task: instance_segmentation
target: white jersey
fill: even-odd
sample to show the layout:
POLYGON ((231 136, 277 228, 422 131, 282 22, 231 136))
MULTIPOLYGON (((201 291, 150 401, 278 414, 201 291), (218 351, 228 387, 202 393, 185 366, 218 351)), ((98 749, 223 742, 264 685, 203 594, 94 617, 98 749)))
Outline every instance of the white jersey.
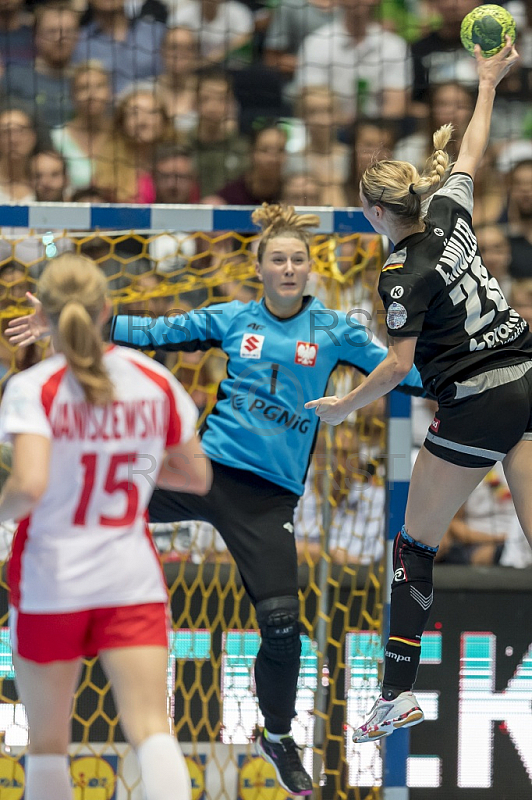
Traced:
POLYGON ((10 379, 0 410, 0 437, 6 440, 19 433, 39 434, 51 440, 49 484, 30 517, 20 523, 13 545, 9 569, 11 604, 27 613, 57 613, 86 609, 167 601, 166 583, 146 524, 146 510, 165 448, 189 441, 195 430, 198 411, 184 389, 165 368, 135 351, 113 345, 104 355, 104 362, 115 387, 115 400, 104 408, 86 404, 80 385, 75 381, 61 353, 10 379))

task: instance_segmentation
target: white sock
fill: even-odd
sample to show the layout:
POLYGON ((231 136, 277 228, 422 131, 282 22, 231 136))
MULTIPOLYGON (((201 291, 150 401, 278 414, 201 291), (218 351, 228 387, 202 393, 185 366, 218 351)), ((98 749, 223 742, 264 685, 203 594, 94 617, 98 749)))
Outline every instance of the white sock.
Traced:
POLYGON ((281 739, 291 735, 291 732, 289 731, 283 734, 275 734, 271 733, 265 729, 264 730, 266 739, 274 743, 280 743, 281 739))
POLYGON ((73 794, 70 777, 69 760, 67 756, 51 754, 29 754, 26 759, 25 766, 25 780, 26 784, 25 793, 25 800, 72 800, 73 794))
POLYGON ((169 734, 159 733, 151 736, 144 740, 137 750, 137 756, 139 761, 142 779, 144 784, 147 800, 191 800, 191 781, 185 760, 176 739, 169 734))

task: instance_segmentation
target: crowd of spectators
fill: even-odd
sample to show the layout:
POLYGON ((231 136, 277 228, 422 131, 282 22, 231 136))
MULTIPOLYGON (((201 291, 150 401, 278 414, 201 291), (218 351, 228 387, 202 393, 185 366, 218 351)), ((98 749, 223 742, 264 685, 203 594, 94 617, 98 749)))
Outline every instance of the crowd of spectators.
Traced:
MULTIPOLYGON (((475 65, 460 43, 459 28, 462 17, 478 3, 474 0, 143 0, 0 0, 0 200, 11 203, 77 199, 79 190, 125 204, 163 202, 253 204, 295 196, 299 204, 337 206, 358 204, 358 178, 369 160, 389 155, 423 166, 431 149, 431 134, 440 124, 452 121, 456 127, 452 147, 456 153, 473 107, 476 76, 475 65)), ((476 184, 476 224, 502 224, 512 238, 512 267, 517 275, 528 243, 517 184, 526 184, 526 163, 532 159, 532 5, 524 0, 505 0, 517 21, 520 64, 507 78, 497 95, 492 142, 476 184)))
MULTIPOLYGON (((252 205, 280 201, 299 206, 358 206, 359 177, 374 158, 392 157, 409 160, 421 170, 432 150, 432 132, 445 122, 455 125, 450 154, 456 156, 474 105, 477 69, 459 41, 460 22, 479 0, 44 0, 0 0, 0 203, 95 202, 252 205)), ((525 0, 501 1, 516 17, 521 61, 498 89, 491 142, 475 184, 475 223, 485 262, 517 310, 532 324, 532 3, 525 0)), ((159 283, 194 257, 197 268, 207 263, 196 240, 175 232, 144 244, 124 239, 121 249, 108 238, 86 240, 84 252, 97 258, 116 290, 123 289, 124 262, 136 296, 151 292, 151 311, 164 314, 173 298, 157 293, 159 283)), ((377 480, 347 492, 332 522, 335 559, 362 562, 379 558, 383 495, 377 480), (361 552, 362 533, 342 538, 350 524, 366 529, 372 517, 372 551, 361 552)), ((0 284, 2 309, 17 301, 38 275, 47 245, 41 237, 20 237, 13 249, 4 242, 18 232, 2 230, 0 241, 0 284)), ((500 560, 508 531, 488 542, 465 508, 442 549, 441 560, 452 561, 462 541, 474 564, 500 560)), ((298 530, 314 526, 310 539, 319 540, 315 505, 319 494, 309 486, 298 515, 298 530)), ((356 283, 345 300, 373 311, 372 292, 356 283)), ((217 285, 216 293, 250 299, 255 289, 229 282, 217 285)), ((206 393, 198 389, 196 362, 192 353, 181 377, 187 383, 187 368, 197 377, 190 383, 200 407, 206 403, 206 393)), ((228 238, 210 254, 210 265, 223 267, 232 243, 228 238)), ((0 374, 13 368, 13 352, 0 352, 0 374)), ((58 248, 74 246, 68 237, 56 241, 58 248)), ((189 293, 190 305, 206 298, 189 293)), ((203 384, 208 387, 216 378, 204 374, 203 384)))

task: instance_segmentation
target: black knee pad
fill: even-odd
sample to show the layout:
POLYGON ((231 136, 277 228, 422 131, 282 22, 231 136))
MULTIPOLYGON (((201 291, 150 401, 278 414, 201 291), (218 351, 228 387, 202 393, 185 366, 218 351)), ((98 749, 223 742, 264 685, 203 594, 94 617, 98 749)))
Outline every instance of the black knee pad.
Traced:
POLYGON ((394 541, 392 590, 400 583, 427 582, 432 585, 433 579, 433 564, 437 549, 425 545, 414 540, 400 532, 394 541))
POLYGON ((282 596, 259 601, 256 606, 256 614, 262 638, 262 650, 266 656, 277 661, 290 661, 300 656, 301 650, 301 645, 299 625, 299 598, 291 596, 282 596))
POLYGON ((437 548, 428 547, 400 533, 395 539, 393 564, 394 572, 392 584, 392 601, 390 615, 390 635, 415 640, 419 639, 429 619, 433 598, 433 564, 437 548))

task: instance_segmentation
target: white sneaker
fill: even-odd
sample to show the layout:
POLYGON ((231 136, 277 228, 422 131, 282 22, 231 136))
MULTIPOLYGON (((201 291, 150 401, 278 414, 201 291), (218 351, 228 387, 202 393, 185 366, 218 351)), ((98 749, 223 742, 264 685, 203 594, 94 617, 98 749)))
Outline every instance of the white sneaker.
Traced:
POLYGON ((391 735, 396 728, 406 728, 421 723, 424 719, 424 715, 413 692, 404 692, 392 701, 387 701, 379 697, 369 713, 367 720, 358 728, 354 731, 352 739, 356 743, 360 743, 372 741, 391 735))

